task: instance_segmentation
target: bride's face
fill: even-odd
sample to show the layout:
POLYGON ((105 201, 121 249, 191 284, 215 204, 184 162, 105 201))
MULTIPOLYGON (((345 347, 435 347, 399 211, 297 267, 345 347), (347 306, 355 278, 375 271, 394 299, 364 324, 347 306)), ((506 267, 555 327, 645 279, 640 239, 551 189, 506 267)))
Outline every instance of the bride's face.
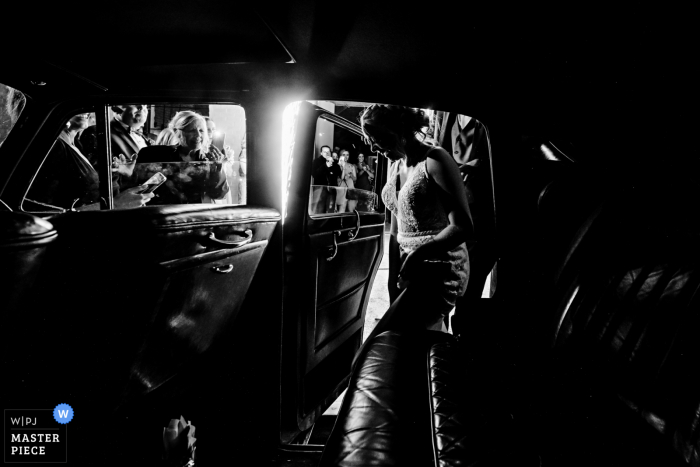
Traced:
POLYGON ((382 155, 392 161, 398 160, 406 156, 404 147, 401 143, 401 138, 395 133, 391 131, 385 131, 381 135, 375 136, 370 135, 369 138, 372 152, 382 155))

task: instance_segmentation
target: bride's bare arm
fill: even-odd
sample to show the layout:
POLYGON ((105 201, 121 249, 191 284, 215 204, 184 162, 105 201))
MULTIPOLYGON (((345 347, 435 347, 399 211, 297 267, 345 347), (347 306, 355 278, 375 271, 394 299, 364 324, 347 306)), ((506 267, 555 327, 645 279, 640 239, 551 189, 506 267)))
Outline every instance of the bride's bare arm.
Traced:
POLYGON ((441 242, 448 239, 443 237, 450 237, 449 245, 447 250, 454 248, 471 237, 473 233, 473 223, 464 185, 459 169, 450 155, 443 148, 435 148, 428 153, 428 158, 426 162, 426 169, 429 176, 442 191, 441 199, 448 216, 450 224, 448 228, 452 227, 449 232, 445 232, 446 229, 435 237, 434 241, 441 242), (452 236, 460 237, 452 240, 452 236))
POLYGON ((462 178, 457 166, 449 154, 443 148, 436 148, 429 151, 426 163, 426 169, 430 178, 439 188, 441 192, 440 198, 448 215, 449 225, 435 236, 431 241, 422 245, 407 256, 403 264, 401 276, 410 277, 419 263, 444 252, 449 251, 472 238, 473 234, 473 223, 462 178))

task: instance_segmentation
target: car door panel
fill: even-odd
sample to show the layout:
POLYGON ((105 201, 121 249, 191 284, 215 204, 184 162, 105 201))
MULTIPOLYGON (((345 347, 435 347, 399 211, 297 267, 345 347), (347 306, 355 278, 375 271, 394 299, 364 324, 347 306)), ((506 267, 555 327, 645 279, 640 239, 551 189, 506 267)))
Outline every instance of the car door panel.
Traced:
MULTIPOLYGON (((376 266, 376 261, 382 260, 379 256, 380 250, 378 238, 382 232, 381 225, 374 228, 368 227, 360 230, 363 237, 348 241, 337 242, 337 252, 332 260, 328 260, 329 244, 333 245, 334 232, 311 235, 312 249, 316 251, 315 266, 317 271, 316 314, 308 322, 308 330, 314 337, 315 353, 328 354, 322 350, 337 333, 351 326, 355 331, 358 319, 363 322, 360 304, 369 292, 366 286, 376 266), (355 262, 351 260, 355 257, 366 258, 367 262, 355 262)), ((307 367, 311 363, 307 360, 307 367)))
POLYGON ((158 304, 155 321, 131 369, 131 380, 129 397, 153 391, 177 374, 181 368, 193 359, 210 349, 236 315, 245 297, 244 291, 249 287, 267 243, 265 239, 234 249, 220 250, 160 263, 164 284, 158 304))
POLYGON ((285 293, 283 310, 282 440, 287 443, 298 433, 311 427, 314 422, 343 390, 353 357, 361 343, 366 310, 373 281, 383 253, 384 212, 353 212, 317 216, 309 214, 309 205, 312 162, 315 156, 315 135, 317 119, 325 115, 332 123, 359 135, 359 127, 306 102, 301 102, 297 118, 293 152, 291 159, 288 204, 284 228, 285 244, 285 293))
MULTIPOLYGON (((28 312, 33 314, 36 324, 25 337, 33 344, 30 359, 32 371, 23 383, 15 386, 15 400, 35 404, 49 404, 56 399, 80 401, 86 423, 80 426, 98 426, 97 416, 117 409, 127 420, 132 406, 148 395, 151 406, 165 410, 173 406, 158 399, 163 387, 170 385, 164 392, 176 395, 188 378, 174 378, 193 365, 216 371, 208 362, 216 348, 229 334, 280 215, 275 209, 244 206, 181 205, 122 210, 69 213, 51 219, 58 233, 57 242, 49 249, 37 286, 42 292, 28 312), (67 366, 54 366, 55 361, 72 362, 67 366), (50 361, 44 358, 48 348, 53 353, 50 361)), ((82 439, 92 439, 89 432, 81 432, 82 439)))

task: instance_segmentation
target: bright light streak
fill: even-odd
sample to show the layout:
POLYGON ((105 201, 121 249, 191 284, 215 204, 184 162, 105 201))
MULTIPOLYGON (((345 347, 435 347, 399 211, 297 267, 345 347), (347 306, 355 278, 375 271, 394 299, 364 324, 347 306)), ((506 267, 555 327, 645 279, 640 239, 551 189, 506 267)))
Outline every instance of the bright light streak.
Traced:
POLYGON ((558 161, 558 159, 554 154, 546 145, 542 144, 540 148, 543 154, 547 160, 556 161, 558 161))
POLYGON ((569 299, 565 307, 560 316, 557 328, 556 335, 557 340, 562 327, 564 320, 567 316, 569 312, 569 310, 573 303, 579 291, 579 285, 577 285, 571 294, 569 299))
POLYGON ((282 167, 282 211, 281 215, 282 219, 283 224, 286 217, 290 182, 292 176, 293 156, 295 140, 294 139, 301 101, 297 101, 286 106, 283 113, 281 153, 282 167))

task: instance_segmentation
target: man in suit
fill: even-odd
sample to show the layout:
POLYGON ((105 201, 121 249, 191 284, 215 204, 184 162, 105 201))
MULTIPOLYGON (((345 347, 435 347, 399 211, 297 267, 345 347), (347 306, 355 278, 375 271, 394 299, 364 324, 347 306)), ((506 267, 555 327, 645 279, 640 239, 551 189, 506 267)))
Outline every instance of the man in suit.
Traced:
POLYGON ((122 154, 129 161, 143 148, 155 143, 143 134, 143 127, 146 122, 148 115, 148 111, 147 106, 138 104, 128 104, 126 105, 119 105, 111 107, 114 117, 110 122, 112 153, 113 158, 119 158, 122 154))
POLYGON ((333 212, 336 194, 334 188, 327 187, 337 187, 338 183, 338 178, 341 173, 339 165, 333 160, 330 146, 325 145, 320 148, 320 155, 313 161, 312 166, 313 185, 317 186, 312 190, 312 213, 320 213, 333 212))
POLYGON ((496 244, 495 213, 492 182, 490 144, 485 126, 477 120, 465 115, 447 112, 436 112, 434 122, 435 139, 453 158, 458 165, 463 178, 474 225, 475 242, 467 245, 470 259, 470 277, 468 286, 464 296, 458 299, 453 324, 461 319, 474 309, 473 301, 480 298, 487 277, 493 268, 497 258, 496 244))
POLYGON ((133 172, 138 152, 142 149, 156 143, 143 133, 143 128, 148 116, 148 109, 146 105, 136 104, 128 104, 124 105, 116 105, 111 107, 114 116, 110 123, 113 184, 122 190, 137 185, 133 172))

